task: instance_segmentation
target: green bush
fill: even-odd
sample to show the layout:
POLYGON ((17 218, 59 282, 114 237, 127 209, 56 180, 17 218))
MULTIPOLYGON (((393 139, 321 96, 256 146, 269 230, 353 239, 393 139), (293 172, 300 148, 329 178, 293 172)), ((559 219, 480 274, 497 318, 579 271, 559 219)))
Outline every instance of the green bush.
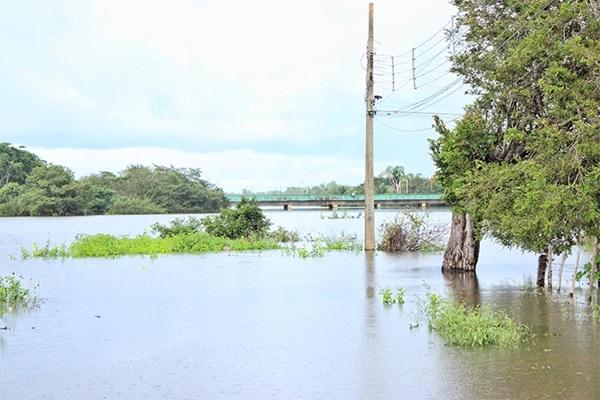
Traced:
POLYGON ((219 215, 215 216, 206 217, 202 219, 206 232, 214 236, 233 239, 254 237, 261 238, 265 237, 271 224, 258 206, 255 201, 243 198, 235 209, 223 209, 219 215))

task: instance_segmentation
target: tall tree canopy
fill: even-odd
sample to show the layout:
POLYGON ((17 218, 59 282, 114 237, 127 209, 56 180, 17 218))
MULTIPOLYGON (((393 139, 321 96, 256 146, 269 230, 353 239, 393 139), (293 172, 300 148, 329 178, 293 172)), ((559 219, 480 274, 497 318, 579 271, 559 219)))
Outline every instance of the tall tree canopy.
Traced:
POLYGON ((118 175, 108 172, 102 172, 76 180, 70 170, 62 166, 47 164, 32 154, 22 149, 2 144, 0 148, 0 175, 5 178, 6 183, 0 186, 0 215, 8 216, 69 215, 104 214, 191 213, 216 212, 227 205, 227 200, 222 190, 202 179, 201 170, 159 166, 149 167, 136 165, 128 167, 118 175))
POLYGON ((561 251, 571 247, 582 232, 598 237, 600 223, 600 116, 600 11, 598 2, 591 0, 571 1, 549 0, 515 1, 483 0, 453 0, 460 12, 457 21, 460 39, 452 68, 470 85, 477 97, 464 118, 453 131, 448 131, 439 121, 437 126, 442 135, 431 146, 447 198, 473 215, 483 230, 508 245, 541 252, 550 245, 561 251), (471 126, 474 118, 481 119, 477 126, 471 126), (470 152, 483 143, 482 151, 470 152))

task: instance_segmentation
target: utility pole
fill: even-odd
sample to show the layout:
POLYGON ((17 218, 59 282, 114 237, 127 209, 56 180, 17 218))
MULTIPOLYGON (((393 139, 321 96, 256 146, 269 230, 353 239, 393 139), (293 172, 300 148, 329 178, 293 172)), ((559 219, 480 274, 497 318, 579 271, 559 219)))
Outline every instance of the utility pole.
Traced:
POLYGON ((373 154, 373 127, 375 111, 374 110, 374 82, 373 78, 374 42, 373 26, 374 8, 373 3, 369 3, 367 55, 366 90, 366 131, 365 154, 365 181, 364 185, 365 195, 365 251, 373 251, 375 247, 374 199, 374 177, 373 154))

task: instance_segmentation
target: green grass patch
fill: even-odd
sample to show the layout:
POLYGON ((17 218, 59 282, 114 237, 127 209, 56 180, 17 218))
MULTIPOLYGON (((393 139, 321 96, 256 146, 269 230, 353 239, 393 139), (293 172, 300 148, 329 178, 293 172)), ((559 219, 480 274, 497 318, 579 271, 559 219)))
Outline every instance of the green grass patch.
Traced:
POLYGON ((38 257, 50 258, 65 257, 83 258, 88 257, 115 257, 129 255, 148 255, 153 256, 163 254, 197 253, 231 251, 264 250, 280 249, 281 245, 272 239, 249 239, 245 238, 233 239, 213 236, 205 233, 191 233, 165 237, 155 237, 145 234, 132 237, 120 237, 106 234, 84 235, 77 236, 75 240, 68 248, 64 246, 50 247, 47 243, 44 248, 34 245, 32 251, 22 250, 23 258, 38 257))
POLYGON ((429 321, 429 327, 438 334, 448 345, 455 346, 471 347, 491 345, 508 348, 516 347, 530 340, 532 336, 532 332, 527 326, 517 323, 505 313, 493 310, 489 307, 468 307, 464 304, 451 302, 437 294, 429 293, 427 297, 426 310, 429 321))

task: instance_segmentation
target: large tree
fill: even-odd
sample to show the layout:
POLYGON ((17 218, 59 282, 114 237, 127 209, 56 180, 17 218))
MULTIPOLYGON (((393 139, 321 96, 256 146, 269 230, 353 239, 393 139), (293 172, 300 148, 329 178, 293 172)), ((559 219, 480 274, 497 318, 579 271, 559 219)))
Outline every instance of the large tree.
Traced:
MULTIPOLYGON (((588 236, 598 236, 599 219, 600 111, 600 12, 598 2, 590 0, 574 1, 543 0, 526 1, 470 0, 454 0, 460 12, 457 25, 461 34, 452 68, 469 84, 478 98, 470 109, 482 117, 481 137, 490 145, 487 154, 473 155, 471 168, 450 184, 460 183, 450 191, 459 205, 479 223, 478 227, 508 245, 541 252, 549 247, 566 251, 584 231, 588 236)), ((464 133, 464 123, 459 123, 455 129, 442 134, 436 145, 442 151, 464 133)), ((438 176, 443 176, 447 167, 438 163, 438 176)), ((465 153, 473 145, 465 142, 465 153)), ((443 124, 438 124, 438 130, 444 131, 443 124)))

